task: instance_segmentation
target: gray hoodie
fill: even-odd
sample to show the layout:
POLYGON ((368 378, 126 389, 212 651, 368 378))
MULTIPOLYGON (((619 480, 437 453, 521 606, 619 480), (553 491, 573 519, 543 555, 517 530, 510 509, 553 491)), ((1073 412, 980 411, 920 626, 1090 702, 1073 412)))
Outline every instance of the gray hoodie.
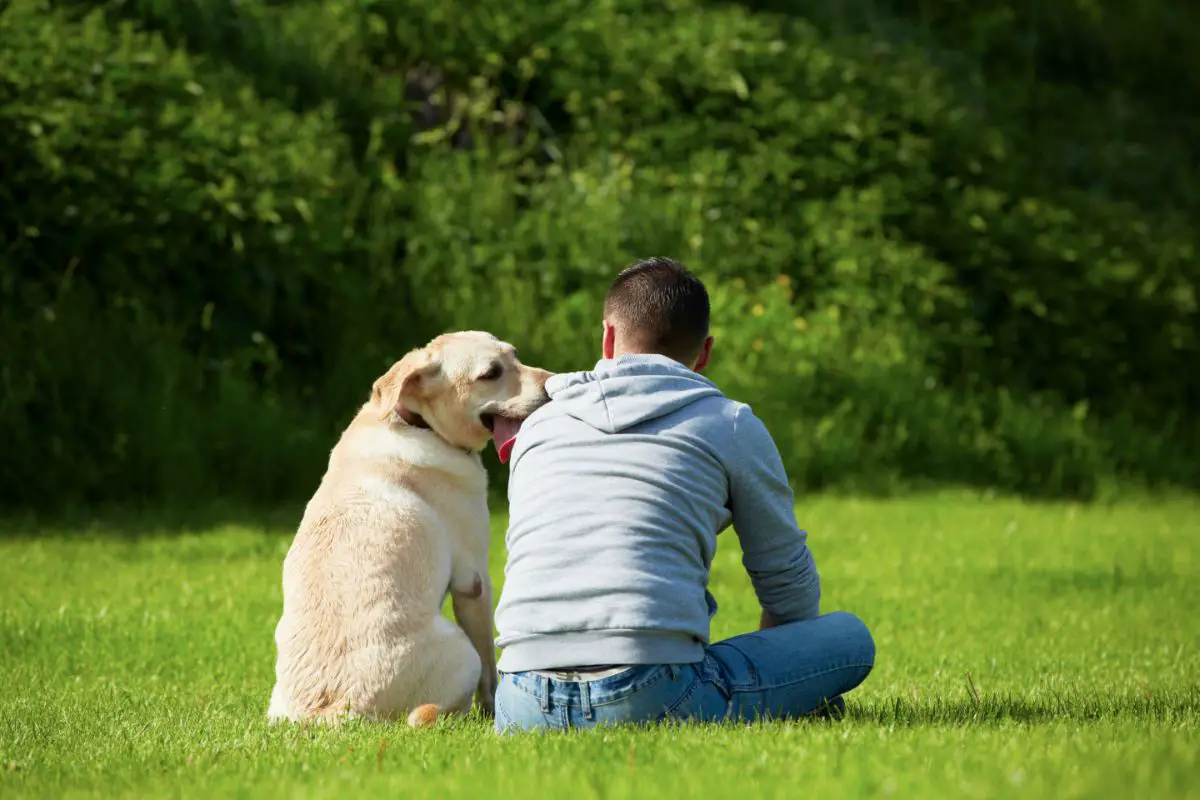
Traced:
POLYGON ((546 385, 552 401, 533 414, 521 427, 510 461, 506 575, 496 616, 501 671, 514 672, 592 666, 695 663, 702 660, 716 603, 706 587, 719 533, 732 523, 745 553, 743 561, 762 607, 784 622, 817 616, 821 583, 803 532, 796 526, 793 495, 774 441, 747 405, 728 400, 711 381, 663 355, 627 355, 615 360, 601 360, 593 371, 555 375, 546 385))

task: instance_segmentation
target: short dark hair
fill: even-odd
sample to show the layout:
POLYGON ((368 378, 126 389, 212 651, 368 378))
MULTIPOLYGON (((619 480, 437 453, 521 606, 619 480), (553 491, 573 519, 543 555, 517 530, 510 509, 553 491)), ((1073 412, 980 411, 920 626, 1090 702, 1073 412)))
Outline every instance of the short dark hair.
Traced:
POLYGON ((604 313, 609 322, 617 325, 623 335, 640 350, 684 359, 696 356, 709 334, 710 308, 708 293, 703 283, 680 263, 670 258, 655 257, 641 261, 623 270, 611 284, 605 300, 604 313))

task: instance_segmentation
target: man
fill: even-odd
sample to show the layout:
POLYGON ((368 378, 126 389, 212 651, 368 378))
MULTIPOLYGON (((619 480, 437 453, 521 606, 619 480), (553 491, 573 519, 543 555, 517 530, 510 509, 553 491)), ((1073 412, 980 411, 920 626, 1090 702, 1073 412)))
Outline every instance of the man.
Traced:
POLYGON ((552 400, 527 419, 507 454, 511 461, 506 576, 496 618, 502 652, 495 724, 498 731, 571 728, 620 723, 649 723, 671 719, 712 720, 794 717, 844 707, 840 696, 861 683, 873 667, 876 648, 864 623, 849 613, 819 615, 820 581, 806 538, 795 522, 793 497, 775 443, 748 406, 729 400, 701 374, 712 355, 708 295, 702 283, 676 261, 656 257, 626 269, 614 280, 605 301, 601 360, 592 371, 557 375, 546 384, 552 400), (743 547, 745 564, 762 609, 760 631, 709 644, 709 622, 717 606, 706 585, 719 531, 732 524, 743 547))

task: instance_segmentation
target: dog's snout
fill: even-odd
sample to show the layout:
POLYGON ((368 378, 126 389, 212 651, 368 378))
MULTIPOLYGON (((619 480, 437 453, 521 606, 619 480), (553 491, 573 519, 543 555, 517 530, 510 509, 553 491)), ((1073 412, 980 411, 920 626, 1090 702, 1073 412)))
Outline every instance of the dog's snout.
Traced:
POLYGON ((522 365, 522 370, 524 371, 527 382, 532 385, 544 390, 545 383, 555 374, 544 369, 522 365))

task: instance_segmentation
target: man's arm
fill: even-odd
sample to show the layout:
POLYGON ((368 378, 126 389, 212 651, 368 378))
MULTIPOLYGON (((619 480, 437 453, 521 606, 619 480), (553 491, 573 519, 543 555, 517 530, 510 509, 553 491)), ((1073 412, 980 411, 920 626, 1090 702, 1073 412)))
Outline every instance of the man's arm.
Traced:
POLYGON ((728 465, 730 476, 732 521, 743 550, 743 561, 763 611, 760 628, 817 617, 820 603, 820 578, 807 542, 807 534, 798 528, 795 517, 794 498, 776 445, 763 424, 747 406, 739 406, 734 419, 734 457, 728 465))

